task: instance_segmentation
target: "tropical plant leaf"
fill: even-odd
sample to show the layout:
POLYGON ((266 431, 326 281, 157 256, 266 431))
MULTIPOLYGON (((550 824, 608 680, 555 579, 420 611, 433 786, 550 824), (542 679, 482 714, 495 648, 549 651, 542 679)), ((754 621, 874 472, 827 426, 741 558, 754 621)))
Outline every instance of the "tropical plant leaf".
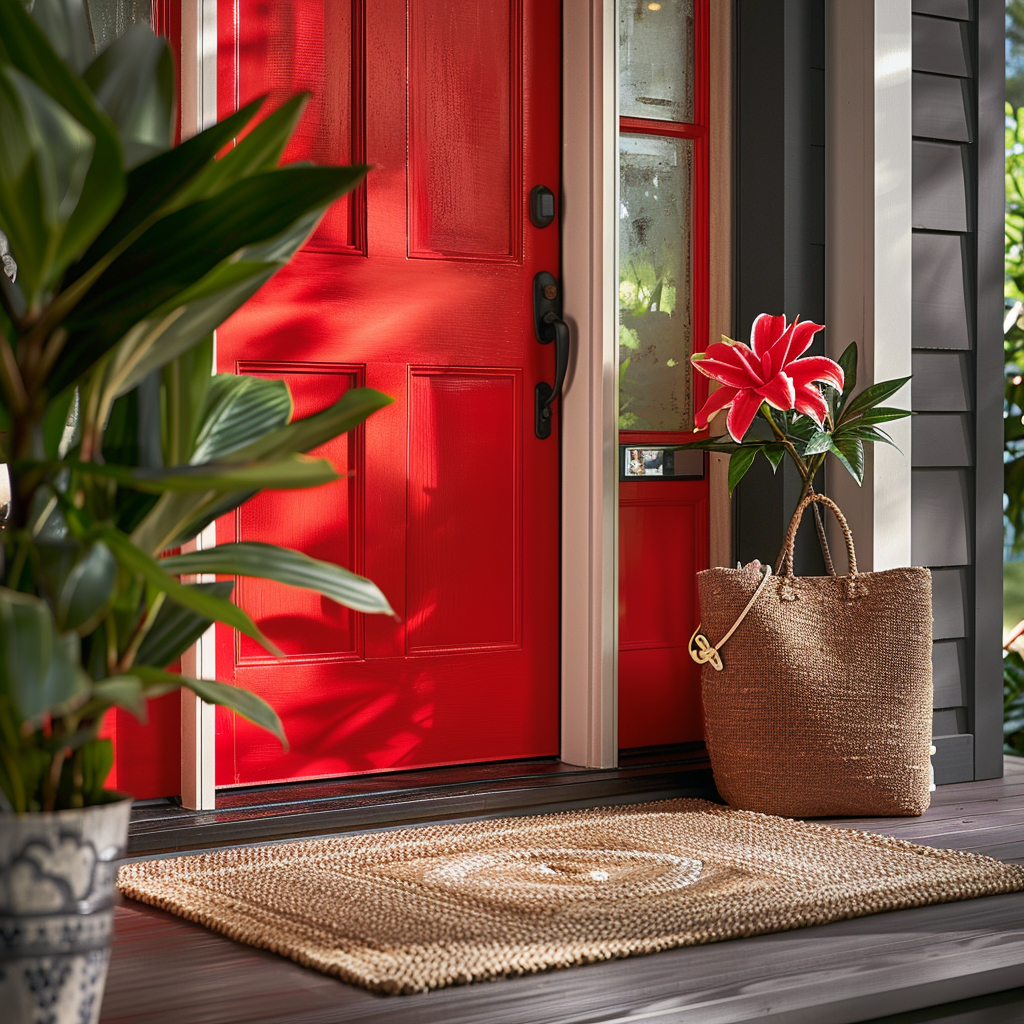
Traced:
POLYGON ((814 432, 809 439, 803 453, 804 455, 808 456, 820 454, 829 451, 832 445, 832 435, 827 431, 818 429, 814 432))
POLYGON ((763 450, 765 456, 768 460, 772 467, 773 473, 776 472, 786 453, 786 448, 782 443, 767 444, 763 450))
POLYGON ((392 403, 394 399, 371 388, 349 389, 339 400, 326 409, 311 416, 296 420, 271 432, 252 444, 237 450, 227 457, 226 461, 239 462, 278 456, 293 452, 308 452, 334 438, 353 429, 375 412, 392 403))
POLYGON ((707 438, 706 440, 691 442, 679 445, 665 446, 665 450, 677 451, 682 450, 700 450, 712 452, 732 454, 742 446, 738 443, 733 441, 724 441, 719 438, 707 438))
POLYGON ((7 695, 19 712, 21 720, 37 723, 44 714, 63 712, 82 700, 88 693, 89 681, 79 663, 77 637, 67 638, 58 634, 47 603, 39 598, 0 586, 0 695, 7 695))
POLYGON ((259 98, 202 132, 131 170, 127 175, 124 201, 116 213, 69 275, 73 281, 118 248, 123 241, 176 208, 185 186, 202 173, 212 159, 255 115, 264 99, 259 98))
POLYGON ((308 94, 302 93, 291 98, 256 124, 219 160, 207 163, 203 170, 176 198, 181 205, 207 198, 246 176, 271 170, 278 165, 288 140, 300 117, 308 99, 308 94))
POLYGON ((206 590, 198 589, 192 585, 183 585, 166 573, 155 559, 137 547, 123 534, 109 527, 100 527, 97 531, 100 538, 106 542, 119 562, 128 572, 140 576, 158 591, 164 593, 168 599, 204 617, 232 626, 262 645, 266 650, 279 657, 283 656, 280 650, 266 638, 251 619, 242 609, 206 590))
POLYGON ((225 461, 194 466, 179 466, 157 469, 87 462, 51 463, 49 468, 68 468, 86 476, 110 479, 121 485, 146 493, 162 495, 167 492, 187 492, 205 494, 211 492, 231 493, 249 490, 274 489, 296 489, 314 487, 337 480, 339 476, 327 460, 294 454, 262 462, 236 464, 225 461))
POLYGON ((221 374, 211 380, 206 406, 194 450, 188 460, 194 465, 220 461, 229 454, 257 440, 271 431, 288 424, 293 412, 292 396, 284 380, 221 374))
POLYGON ((384 595, 374 583, 340 566, 313 558, 301 552, 257 542, 239 542, 161 559, 160 564, 166 571, 181 574, 208 574, 246 576, 267 579, 321 593, 345 606, 361 612, 395 615, 384 595))
POLYGON ((907 377, 900 378, 881 382, 871 385, 851 400, 844 410, 842 420, 848 420, 858 413, 873 407, 898 392, 911 378, 907 377))
MULTIPOLYGON (((313 212, 322 213, 332 201, 362 181, 365 167, 317 167, 295 165, 243 179, 211 197, 171 213, 147 229, 106 269, 66 320, 69 338, 61 358, 62 373, 55 373, 53 387, 59 390, 75 380, 136 325, 171 301, 177 306, 181 293, 196 284, 225 260, 241 250, 289 233, 298 219, 313 212)), ((202 329, 195 340, 208 333, 209 328, 202 329)))
POLYGON ((847 419, 845 423, 860 425, 870 425, 893 421, 915 415, 914 411, 888 407, 874 407, 866 410, 854 418, 847 419))
POLYGON ((837 401, 836 410, 837 414, 842 411, 856 388, 858 368, 858 351, 857 344, 853 341, 843 352, 840 356, 838 362, 844 374, 844 388, 837 401))
POLYGON ((147 720, 146 698, 142 681, 135 675, 118 675, 101 680, 92 684, 90 698, 108 705, 123 708, 133 715, 140 723, 146 724, 147 720))
POLYGON ((90 65, 82 77, 120 133, 124 152, 124 164, 128 170, 170 147, 174 106, 174 69, 170 52, 165 41, 155 35, 147 25, 138 24, 111 43, 90 65))
POLYGON ((18 279, 29 304, 38 306, 45 290, 64 268, 60 261, 70 217, 78 205, 94 152, 94 140, 89 131, 35 83, 12 68, 0 67, 0 136, 4 140, 0 150, 0 229, 5 233, 18 267, 18 279))
POLYGON ((90 33, 83 0, 35 0, 31 7, 31 14, 57 55, 80 76, 95 58, 95 53, 90 41, 90 33))
MULTIPOLYGON (((186 650, 201 637, 212 624, 213 620, 174 603, 165 601, 141 644, 134 660, 134 665, 146 665, 161 669, 167 668, 186 650)), ((233 581, 216 581, 216 582, 190 584, 193 588, 204 591, 225 600, 229 599, 234 587, 233 581)))
POLYGON ((200 680, 159 670, 146 666, 140 666, 134 671, 151 692, 158 687, 162 693, 174 687, 186 687, 207 702, 226 707, 275 735, 287 751, 288 745, 278 714, 267 703, 251 691, 212 680, 200 680))
POLYGON ((81 634, 91 632, 99 622, 113 597, 117 573, 116 560, 103 542, 96 542, 87 548, 68 574, 58 596, 55 609, 58 627, 64 630, 73 630, 81 634))
POLYGON ((161 407, 163 418, 164 465, 180 465, 189 463, 206 405, 206 398, 212 379, 213 340, 212 335, 168 363, 161 372, 162 392, 161 407))
POLYGON ((860 486, 863 482, 864 468, 864 455, 862 442, 858 439, 844 438, 835 441, 830 450, 853 477, 860 486))
MULTIPOLYGON (((31 80, 44 91, 93 137, 93 152, 78 200, 68 214, 50 277, 55 278, 90 245, 118 208, 125 193, 121 146, 116 130, 107 115, 101 111, 86 86, 57 55, 40 28, 18 2, 1 2, 0 7, 0 65, 7 64, 31 80)), ((12 143, 5 127, 0 127, 5 149, 12 143)))
POLYGON ((740 481, 747 472, 755 459, 757 452, 762 449, 762 445, 742 445, 732 455, 729 462, 728 479, 728 487, 731 494, 740 481))

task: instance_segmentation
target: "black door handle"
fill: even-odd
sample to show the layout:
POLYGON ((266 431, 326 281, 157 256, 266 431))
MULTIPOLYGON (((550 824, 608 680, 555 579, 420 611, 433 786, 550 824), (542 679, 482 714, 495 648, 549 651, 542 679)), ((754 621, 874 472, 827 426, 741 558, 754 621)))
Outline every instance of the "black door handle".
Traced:
POLYGON ((547 439, 551 433, 551 405, 561 394, 568 366, 570 341, 568 326, 561 317, 561 302, 560 289, 554 276, 547 272, 540 272, 535 276, 533 290, 535 331, 538 342, 545 344, 555 341, 555 378, 553 384, 537 383, 535 390, 535 434, 540 439, 547 439))

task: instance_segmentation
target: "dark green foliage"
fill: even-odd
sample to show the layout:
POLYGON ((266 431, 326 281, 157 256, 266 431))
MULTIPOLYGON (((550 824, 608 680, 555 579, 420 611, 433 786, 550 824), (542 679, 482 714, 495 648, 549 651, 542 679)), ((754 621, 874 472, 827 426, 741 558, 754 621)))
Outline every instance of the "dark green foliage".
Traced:
POLYGON ((256 115, 259 101, 174 149, 169 147, 174 95, 171 58, 164 42, 138 28, 93 58, 81 0, 36 0, 30 16, 21 0, 0 0, 0 226, 14 259, 0 276, 0 460, 9 463, 13 498, 0 552, 0 808, 24 812, 101 803, 114 752, 98 735, 105 713, 117 706, 144 720, 147 699, 184 686, 211 702, 221 703, 285 740, 277 714, 254 693, 164 671, 213 621, 233 626, 276 653, 248 615, 229 599, 232 583, 180 583, 179 573, 259 576, 314 590, 364 612, 392 612, 377 586, 343 568, 269 545, 237 544, 168 559, 165 549, 191 540, 208 524, 262 489, 310 487, 338 478, 330 463, 305 453, 356 426, 391 399, 368 389, 354 389, 328 409, 297 422, 284 382, 212 374, 211 332, 292 257, 331 203, 362 180, 365 167, 277 166, 305 99, 298 96, 270 115, 219 160, 215 158, 256 115))

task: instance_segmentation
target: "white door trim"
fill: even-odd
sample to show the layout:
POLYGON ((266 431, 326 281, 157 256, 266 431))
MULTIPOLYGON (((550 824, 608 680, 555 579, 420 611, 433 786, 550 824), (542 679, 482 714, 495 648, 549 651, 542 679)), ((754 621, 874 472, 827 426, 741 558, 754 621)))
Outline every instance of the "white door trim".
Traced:
MULTIPOLYGON (((881 380, 911 375, 911 199, 912 177, 911 73, 912 53, 911 0, 830 0, 826 8, 826 316, 829 355, 835 359, 852 340, 859 344, 858 389, 881 380)), ((831 468, 827 488, 843 509, 857 539, 858 564, 862 570, 881 570, 911 563, 911 430, 909 418, 886 426, 900 450, 879 444, 866 452, 864 482, 860 489, 847 473, 831 468)), ((838 563, 845 564, 845 550, 834 524, 830 523, 832 547, 838 563)), ((910 407, 910 384, 895 396, 890 404, 910 407)))
POLYGON ((573 356, 561 406, 562 480, 561 759, 569 763, 607 769, 617 766, 618 526, 617 419, 617 280, 618 220, 617 21, 615 0, 563 0, 563 36, 562 273, 565 315, 574 339, 573 356))
MULTIPOLYGON (((217 0, 181 0, 181 76, 180 91, 182 140, 216 124, 217 118, 217 0)), ((206 810, 215 808, 215 706, 203 701, 190 691, 181 689, 181 801, 185 808, 206 810)), ((211 626, 196 643, 182 655, 182 674, 201 679, 216 679, 215 627, 211 626)), ((202 550, 215 545, 215 527, 211 524, 192 542, 183 546, 183 550, 202 550)), ((189 578, 186 582, 210 582, 215 576, 189 578)))

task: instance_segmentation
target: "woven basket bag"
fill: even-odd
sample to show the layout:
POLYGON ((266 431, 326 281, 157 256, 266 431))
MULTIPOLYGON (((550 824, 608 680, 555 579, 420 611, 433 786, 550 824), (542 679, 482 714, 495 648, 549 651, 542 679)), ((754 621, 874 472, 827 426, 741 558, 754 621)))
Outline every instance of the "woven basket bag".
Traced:
POLYGON ((734 808, 793 817, 844 816, 914 816, 929 807, 932 703, 932 623, 930 571, 921 567, 859 573, 850 528, 838 507, 824 495, 811 494, 800 504, 787 530, 783 572, 713 568, 697 574, 702 622, 690 643, 691 654, 701 665, 706 740, 716 784, 721 796, 734 808), (799 577, 793 575, 793 543, 803 512, 813 500, 830 508, 843 530, 849 559, 849 576, 799 577))

